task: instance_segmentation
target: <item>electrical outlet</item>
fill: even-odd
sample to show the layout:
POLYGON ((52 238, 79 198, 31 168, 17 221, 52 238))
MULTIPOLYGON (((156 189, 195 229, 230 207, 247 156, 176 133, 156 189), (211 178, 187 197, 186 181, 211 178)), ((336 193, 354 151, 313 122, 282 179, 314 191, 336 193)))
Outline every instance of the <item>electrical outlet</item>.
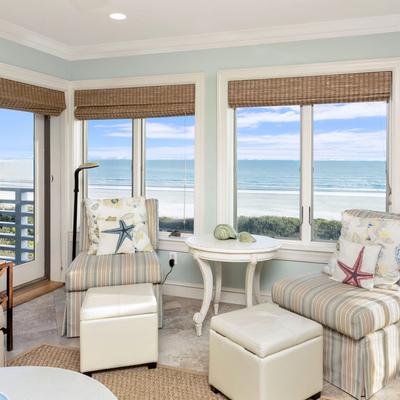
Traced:
POLYGON ((175 252, 169 252, 169 260, 173 259, 174 261, 174 265, 177 265, 178 263, 177 257, 177 253, 175 252))

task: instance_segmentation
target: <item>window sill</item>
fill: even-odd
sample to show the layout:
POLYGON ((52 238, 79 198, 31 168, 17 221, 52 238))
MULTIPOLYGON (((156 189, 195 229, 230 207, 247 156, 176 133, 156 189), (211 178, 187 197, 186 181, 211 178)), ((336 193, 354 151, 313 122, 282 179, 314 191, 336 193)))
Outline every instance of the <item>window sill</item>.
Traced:
MULTIPOLYGON (((336 248, 336 243, 310 242, 282 241, 282 246, 277 255, 276 259, 290 261, 320 263, 327 263, 330 257, 336 248)), ((192 235, 183 236, 178 238, 173 238, 160 232, 159 246, 158 250, 167 251, 174 251, 187 253, 189 250, 185 242, 185 240, 192 235)))
POLYGON ((336 242, 310 242, 282 241, 282 246, 278 253, 276 258, 282 260, 303 262, 320 263, 327 263, 332 254, 336 249, 336 242))
POLYGON ((185 242, 187 238, 191 236, 192 235, 186 235, 179 237, 169 237, 169 235, 161 232, 159 235, 159 243, 158 250, 168 251, 185 252, 185 253, 189 252, 189 250, 185 242))

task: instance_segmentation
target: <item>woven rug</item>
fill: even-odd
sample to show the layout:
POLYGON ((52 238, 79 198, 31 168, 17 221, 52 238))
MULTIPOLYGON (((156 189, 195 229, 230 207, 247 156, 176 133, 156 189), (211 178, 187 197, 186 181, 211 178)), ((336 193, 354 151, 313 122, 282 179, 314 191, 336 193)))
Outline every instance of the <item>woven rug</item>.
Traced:
MULTIPOLYGON (((227 399, 223 396, 214 394, 210 391, 206 375, 190 371, 158 365, 156 369, 150 370, 146 367, 134 367, 96 373, 93 373, 92 377, 107 386, 119 400, 198 400, 227 399)), ((42 345, 36 348, 26 352, 8 362, 8 366, 42 366, 63 368, 79 372, 79 349, 49 345, 42 345)), ((331 400, 326 397, 321 400, 331 400)))

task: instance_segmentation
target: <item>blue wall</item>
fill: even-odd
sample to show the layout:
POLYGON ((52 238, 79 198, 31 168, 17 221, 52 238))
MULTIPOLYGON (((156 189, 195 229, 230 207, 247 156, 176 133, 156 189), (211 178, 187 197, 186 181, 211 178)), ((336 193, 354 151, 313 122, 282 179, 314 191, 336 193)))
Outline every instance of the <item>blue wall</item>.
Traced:
MULTIPOLYGON (((206 216, 205 226, 211 231, 216 221, 216 168, 217 120, 216 116, 217 70, 226 69, 265 66, 299 64, 365 59, 400 57, 400 33, 390 33, 377 35, 305 41, 220 49, 101 59, 69 62, 11 42, 0 38, 0 62, 11 64, 71 80, 107 78, 197 72, 203 72, 206 78, 205 149, 207 156, 207 162, 205 166, 205 175, 207 179, 207 190, 205 194, 206 216)), ((278 261, 270 261, 264 271, 262 278, 262 288, 268 291, 273 281, 284 275, 301 274, 320 269, 321 265, 278 261)), ((193 262, 190 255, 180 254, 179 262, 171 276, 171 280, 197 283, 201 283, 201 277, 197 267, 193 262)), ((244 279, 244 267, 232 266, 225 269, 223 284, 229 287, 243 287, 244 279)), ((165 252, 161 257, 162 265, 167 269, 167 256, 165 252)))

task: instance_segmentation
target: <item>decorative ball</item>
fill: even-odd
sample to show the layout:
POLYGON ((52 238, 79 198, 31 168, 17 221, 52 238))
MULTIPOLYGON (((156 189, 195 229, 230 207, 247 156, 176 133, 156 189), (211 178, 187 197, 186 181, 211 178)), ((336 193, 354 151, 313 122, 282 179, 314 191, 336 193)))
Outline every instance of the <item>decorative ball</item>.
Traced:
POLYGON ((252 243, 257 241, 256 240, 249 232, 243 231, 244 232, 240 232, 238 236, 240 242, 252 243))
POLYGON ((234 228, 231 226, 227 224, 218 224, 214 230, 214 237, 219 240, 235 239, 237 238, 237 234, 234 228))

